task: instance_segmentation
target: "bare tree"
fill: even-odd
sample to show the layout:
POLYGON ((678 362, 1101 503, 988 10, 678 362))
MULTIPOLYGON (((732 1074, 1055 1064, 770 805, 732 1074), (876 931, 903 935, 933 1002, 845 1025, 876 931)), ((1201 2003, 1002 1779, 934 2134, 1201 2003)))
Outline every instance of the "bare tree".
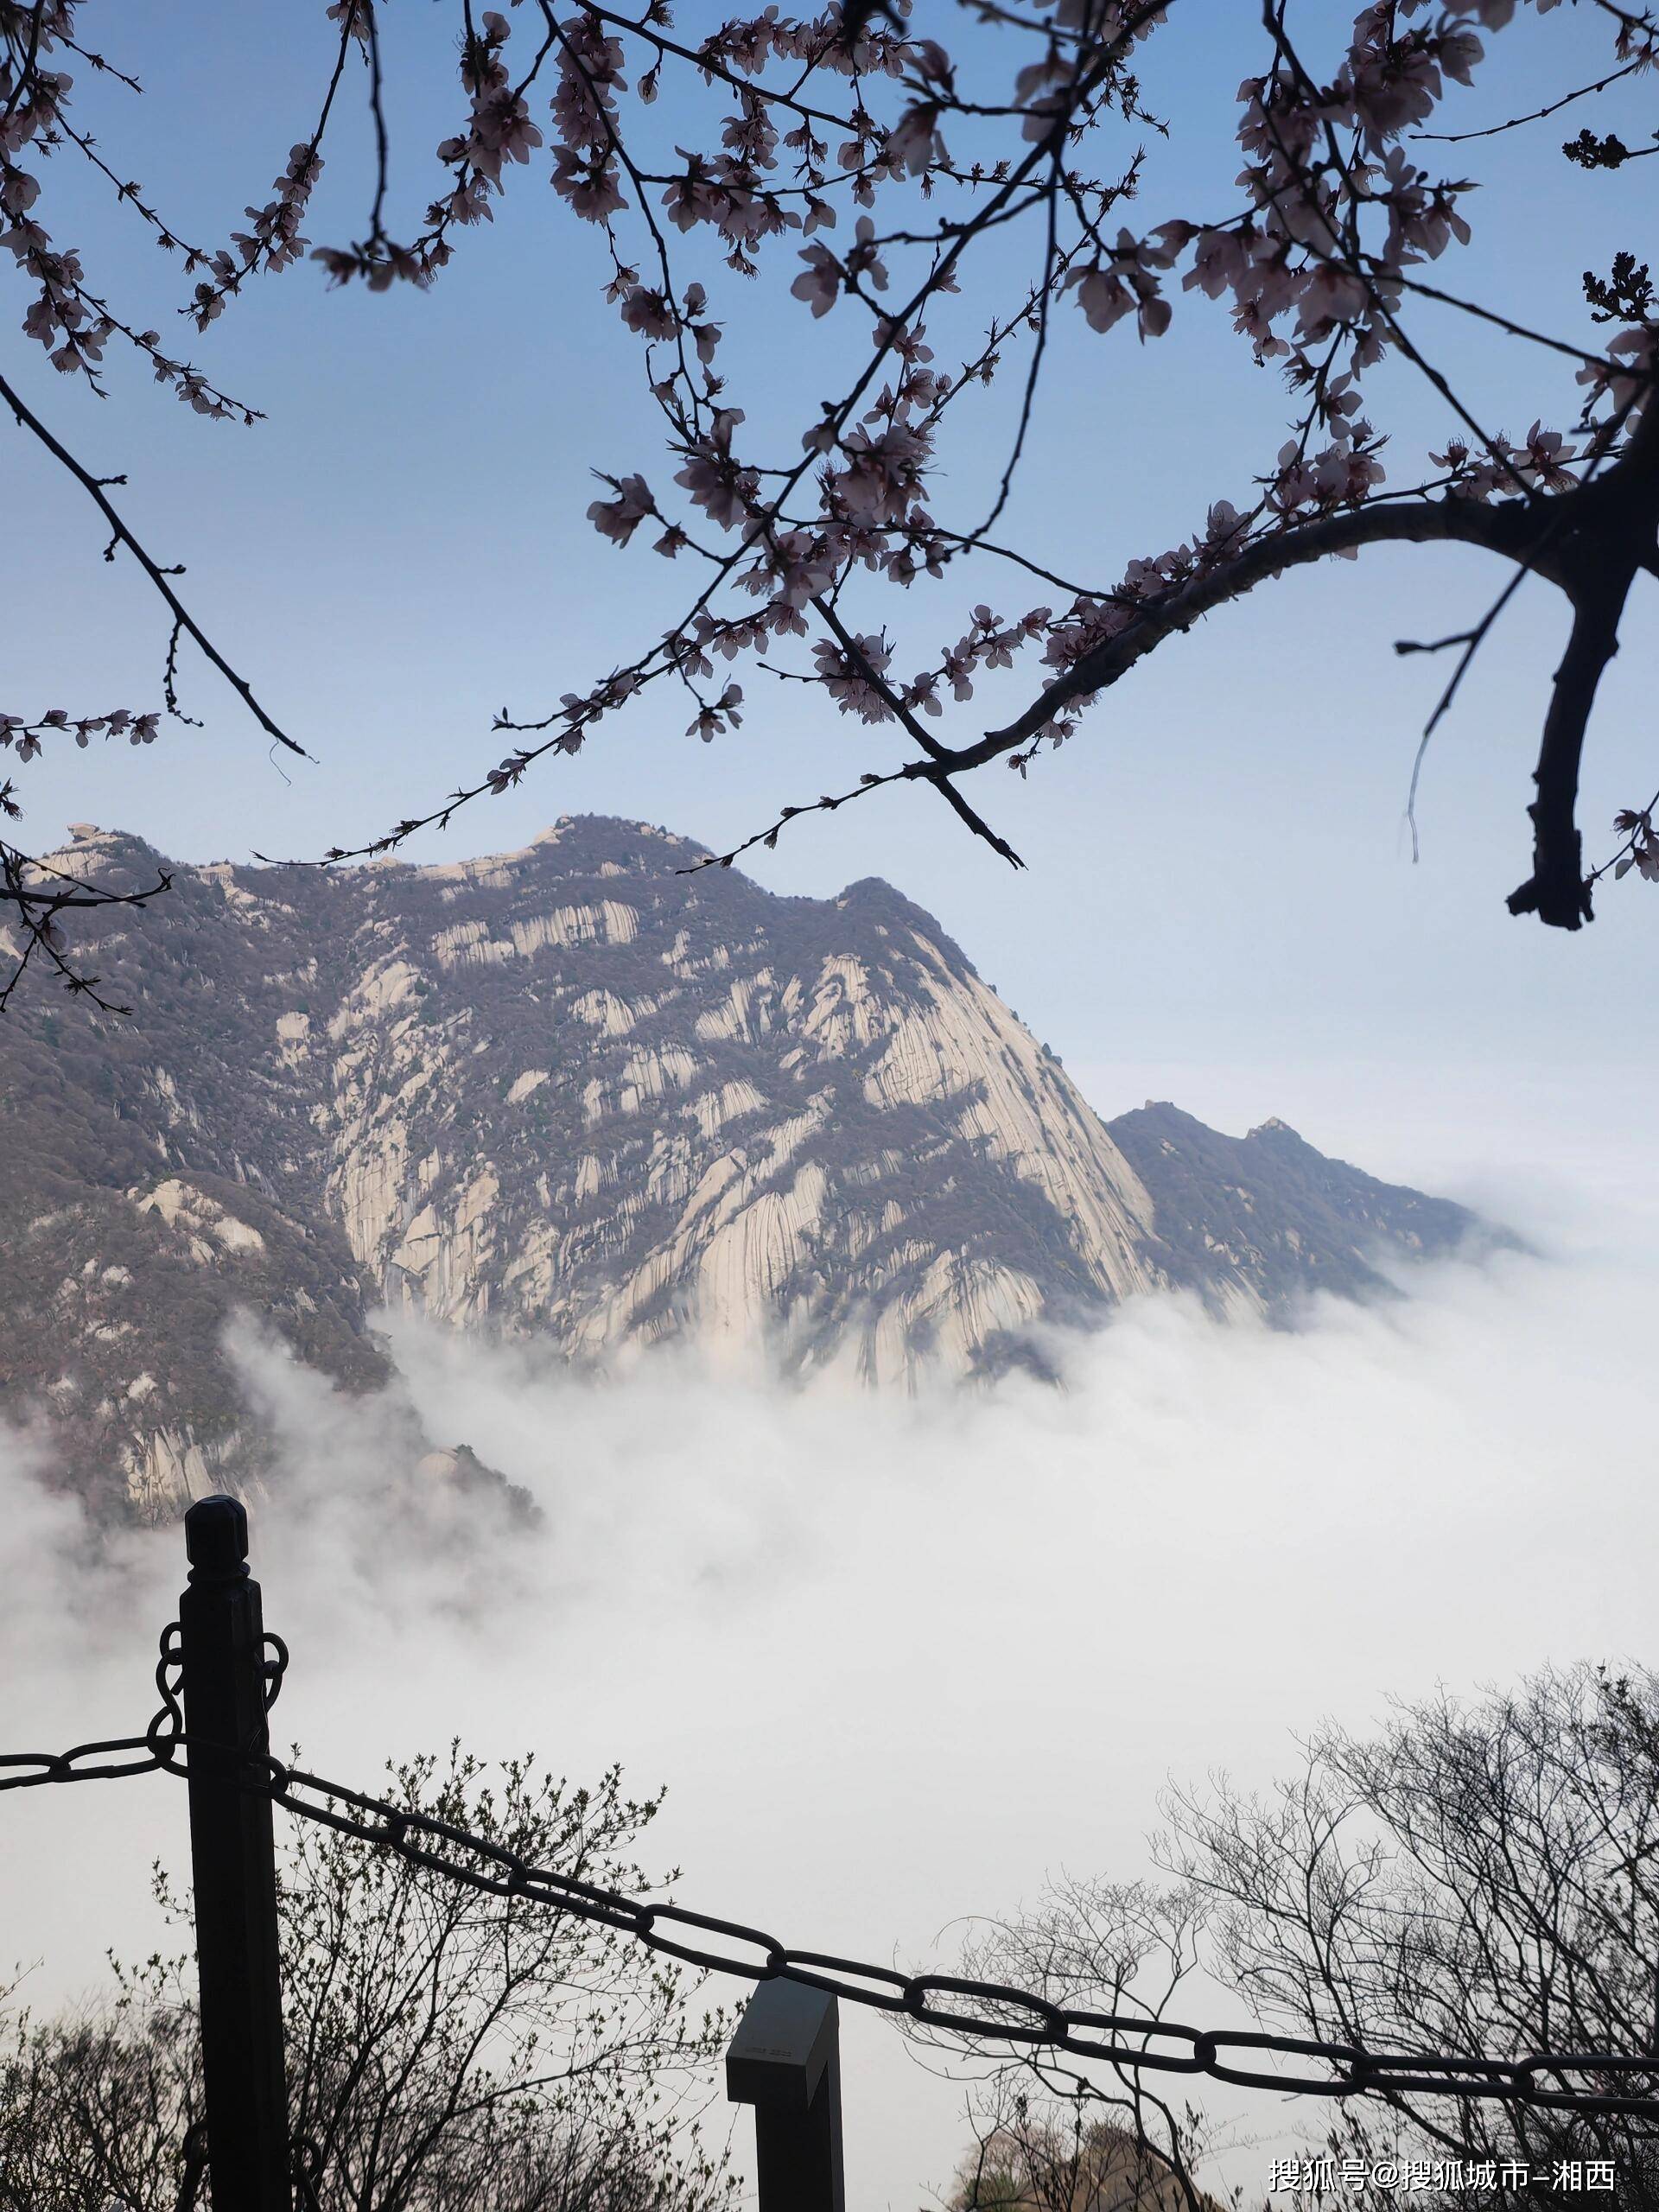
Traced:
MULTIPOLYGON (((1578 2066, 1567 2081, 1538 2074, 1544 2098, 1566 2088, 1613 2101, 1652 2096, 1659 2066, 1659 1674, 1580 1667, 1544 1670, 1516 1689, 1465 1704, 1445 1694, 1408 1706, 1370 1738, 1329 1726, 1308 1742, 1301 1771, 1260 1799, 1230 1788, 1172 1792, 1157 1852, 1175 1887, 1066 1879, 1016 1919, 991 1923, 964 1948, 964 1975, 1075 2008, 1146 2023, 1168 2019, 1176 1991, 1198 1970, 1241 1995, 1262 2028, 1371 2052, 1518 2062, 1540 2053, 1618 2055, 1631 2070, 1578 2066)), ((1281 2167, 1274 2202, 1392 2207, 1403 2190, 1433 2212, 1559 2203, 1575 2191, 1638 2212, 1659 2209, 1659 2127, 1649 2113, 1396 2090, 1384 2080, 1338 2103, 1301 2107, 1312 2148, 1281 2167)), ((957 2177, 950 2212, 1112 2212, 1121 2203, 1189 2212, 1211 2205, 1196 2177, 1219 2145, 1199 2107, 1160 2097, 1156 2073, 1068 2060, 1032 2042, 1003 2056, 975 2039, 912 2028, 907 2032, 980 2065, 969 2104, 976 2147, 957 2177)), ((1030 2007, 977 1994, 967 2009, 1029 2028, 1030 2007)))
MULTIPOLYGON (((1630 0, 1370 0, 1335 37, 1330 9, 1259 0, 1259 66, 1240 88, 1241 174, 1231 205, 1138 209, 1150 137, 1184 127, 1148 106, 1142 74, 1211 37, 1196 0, 955 0, 961 40, 911 35, 908 0, 850 0, 801 20, 772 9, 677 36, 666 0, 458 10, 461 113, 435 154, 434 197, 396 231, 387 165, 392 127, 378 0, 331 0, 316 104, 266 200, 223 247, 183 239, 73 106, 77 71, 130 105, 140 79, 79 40, 92 0, 0 0, 0 203, 28 302, 23 327, 67 378, 99 391, 112 348, 216 421, 257 418, 109 295, 47 226, 56 152, 82 157, 195 283, 176 310, 204 334, 255 277, 313 258, 339 283, 430 285, 518 170, 545 161, 558 207, 588 229, 594 290, 639 339, 672 473, 671 492, 603 455, 592 520, 619 547, 650 524, 655 552, 693 569, 681 616, 610 671, 559 676, 556 705, 496 717, 516 743, 499 762, 334 858, 385 851, 563 753, 654 684, 684 691, 693 733, 711 741, 742 716, 744 687, 715 667, 746 661, 768 683, 810 685, 899 743, 851 783, 795 804, 716 860, 776 839, 791 819, 919 781, 1009 863, 1020 857, 963 791, 992 761, 1027 772, 1077 732, 1084 712, 1174 636, 1291 569, 1381 543, 1466 543, 1508 571, 1492 603, 1443 636, 1399 645, 1455 659, 1426 739, 1524 578, 1551 585, 1567 602, 1568 643, 1540 720, 1529 870, 1510 908, 1577 930, 1608 869, 1659 878, 1654 805, 1626 809, 1604 861, 1586 866, 1575 812, 1581 753, 1636 581, 1659 574, 1659 413, 1647 409, 1658 321, 1649 270, 1632 248, 1587 275, 1573 327, 1535 327, 1527 268, 1488 299, 1436 271, 1470 240, 1475 167, 1520 132, 1616 183, 1656 148, 1593 125, 1659 54, 1659 19, 1630 0), (1246 365, 1278 364, 1292 397, 1288 437, 1274 456, 1224 463, 1205 514, 1172 522, 1167 545, 1079 577, 998 533, 1041 410, 1057 316, 1154 342, 1170 325, 1179 287, 1230 309, 1246 365), (825 321, 824 383, 842 379, 777 446, 750 434, 743 398, 779 412, 767 348, 729 364, 721 340, 734 288, 783 257, 779 309, 825 321), (1538 420, 1518 439, 1496 427, 1480 389, 1454 389, 1421 322, 1425 308, 1535 364, 1538 420), (373 195, 355 241, 313 248, 303 235, 325 156, 355 106, 373 149, 373 195), (985 444, 967 403, 1011 374, 1019 380, 996 488, 979 511, 942 515, 952 437, 985 444), (1530 12, 1543 16, 1524 112, 1440 111, 1479 83, 1488 41, 1530 12), (1439 448, 1417 451, 1372 419, 1366 377, 1389 360, 1426 383, 1446 423, 1439 448), (973 598, 904 675, 890 623, 959 581, 973 598), (995 728, 962 728, 976 685, 1033 658, 1044 671, 995 728), (978 327, 954 367, 938 358, 960 294, 978 327), (1048 601, 1004 615, 992 576, 1043 585, 1048 601), (1578 52, 1586 14, 1606 33, 1589 77, 1578 52)), ((0 399, 96 506, 111 557, 134 559, 164 604, 168 637, 160 707, 7 714, 0 734, 21 759, 70 739, 150 741, 178 705, 177 656, 188 642, 226 677, 270 740, 302 751, 200 622, 111 496, 125 480, 86 466, 3 376, 0 399)), ((55 951, 57 916, 22 855, 3 885, 18 959, 55 951)), ((1135 467, 1156 452, 1131 397, 1111 392, 1135 467)), ((1535 161, 1505 189, 1551 190, 1535 161)))
POLYGON ((1029 2094, 1007 2086, 1004 2115, 963 2163, 950 2201, 950 2212, 1188 2212, 1192 2202, 1222 2212, 1217 2199, 1201 2195, 1195 2199, 1131 2132, 1102 2120, 1087 2120, 1080 2101, 1066 2125, 1046 2100, 1034 2106, 1029 2094))
MULTIPOLYGON (((282 1952, 291 2113, 296 2143, 315 2166, 323 2212, 705 2212, 731 2201, 723 2156, 704 2149, 696 2113, 728 2024, 717 2015, 693 2013, 690 1987, 677 1966, 643 1961, 619 1936, 530 1902, 482 1894, 334 1830, 301 1824, 283 1865, 282 1952)), ((114 2001, 41 2024, 16 2015, 0 2069, 0 2206, 7 2212, 102 2212, 112 2199, 133 2212, 173 2212, 200 2101, 197 2029, 188 1963, 159 1959, 119 1976, 114 2001)), ((474 1761, 453 1751, 445 1766, 427 1757, 396 1771, 394 1797, 582 1880, 639 1890, 646 1878, 626 1855, 661 1802, 627 1800, 613 1770, 590 1793, 510 1763, 492 1787, 474 1761)), ((181 1909, 158 1872, 162 1903, 181 1909)))
POLYGON ((41 2024, 18 2011, 6 2021, 7 2041, 0 2055, 0 2207, 10 2212, 103 2212, 112 2204, 143 2212, 171 2212, 180 2191, 186 2134, 199 2108, 198 2061, 193 2018, 176 2001, 159 1961, 130 1975, 118 1968, 118 1993, 109 2004, 85 2006, 41 2024))
MULTIPOLYGON (((974 2116, 982 2131, 995 2110, 1001 2113, 960 2166, 949 2202, 949 2212, 1223 2212, 1223 2201, 1194 2189, 1130 2129, 1087 2115, 1087 2100, 1077 2092, 1065 2101, 1051 2094, 1039 2098, 1006 2081, 974 2116)), ((1203 2126, 1198 2114, 1192 2113, 1194 2141, 1203 2126)))
MULTIPOLYGON (((1466 1706, 1445 1694, 1401 1708, 1382 1733, 1364 1740, 1331 1726, 1307 1744, 1304 1770, 1262 1801, 1234 1793, 1173 1796, 1165 1857, 1215 1903, 1211 1930, 1219 1961, 1263 2022, 1313 2037, 1370 2048, 1520 2058, 1540 2050, 1659 2055, 1659 1675, 1646 1670, 1625 1677, 1585 1667, 1543 1672, 1517 1689, 1466 1706)), ((1561 2202, 1560 2165, 1610 2167, 1618 2204, 1636 2212, 1659 2205, 1659 2128, 1642 2116, 1382 2091, 1346 2107, 1326 2148, 1363 2165, 1380 2156, 1465 2171, 1440 2194, 1446 2205, 1561 2202)), ((1651 2091, 1652 2082, 1608 2075, 1573 2082, 1612 2098, 1651 2091)), ((1393 2202, 1389 2187, 1359 2183, 1347 2202, 1393 2202)))
MULTIPOLYGON (((1217 2212, 1216 2199, 1200 2187, 1196 2174, 1217 2143, 1198 2108, 1167 2093, 1171 2077, 1124 2063, 1090 2072, 1039 2044, 1023 2043, 1007 2055, 936 2026, 906 2031, 917 2047, 950 2053, 953 2072, 968 2071, 967 2112, 976 2145, 956 2176, 950 2212, 1217 2212)), ((1190 1885, 1113 1885, 1062 1878, 1049 1885, 1035 1906, 1008 1919, 976 1922, 963 1948, 960 1974, 976 1981, 1024 1990, 1055 2004, 1152 2024, 1168 2018, 1178 1994, 1198 1967, 1205 1899, 1190 1885)), ((1001 2018, 997 1999, 975 1998, 969 2010, 1001 2018)), ((1023 2026, 1030 2012, 1014 2006, 1007 2017, 1023 2026)), ((1133 2047, 1136 2031, 1127 2024, 1120 2032, 1133 2047)))

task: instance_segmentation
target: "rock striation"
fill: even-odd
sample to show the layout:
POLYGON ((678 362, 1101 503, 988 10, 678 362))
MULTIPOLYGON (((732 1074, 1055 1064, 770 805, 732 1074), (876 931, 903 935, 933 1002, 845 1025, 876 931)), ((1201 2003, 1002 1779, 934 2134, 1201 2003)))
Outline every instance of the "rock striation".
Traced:
POLYGON ((1470 1232, 1469 1215, 1329 1161, 1276 1122, 1231 1141, 1164 1105, 1105 1122, 934 921, 882 880, 863 880, 830 901, 776 897, 732 869, 691 870, 702 849, 649 823, 572 817, 518 852, 423 868, 391 861, 346 871, 166 863, 138 839, 83 825, 55 865, 134 887, 168 866, 174 887, 151 907, 94 915, 76 948, 134 1017, 105 1020, 36 992, 10 1017, 0 1101, 0 1226, 10 1256, 0 1346, 0 1402, 16 1422, 37 1424, 63 1479, 145 1516, 212 1483, 257 1478, 272 1446, 223 1345, 229 1314, 247 1311, 299 1361, 353 1392, 389 1381, 376 1308, 552 1341, 579 1362, 690 1331, 713 1343, 761 1340, 786 1372, 841 1363, 884 1385, 1039 1360, 1045 1331, 1096 1321, 1126 1297, 1175 1284, 1218 1307, 1287 1313, 1310 1287, 1363 1296, 1385 1287, 1376 1252, 1442 1250, 1470 1232))

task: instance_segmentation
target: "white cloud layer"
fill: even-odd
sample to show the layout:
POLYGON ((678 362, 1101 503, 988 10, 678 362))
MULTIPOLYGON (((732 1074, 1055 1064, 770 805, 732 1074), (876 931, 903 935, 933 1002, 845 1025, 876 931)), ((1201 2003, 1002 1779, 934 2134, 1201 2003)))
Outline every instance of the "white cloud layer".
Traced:
MULTIPOLYGON (((1071 1355, 1071 1387, 881 1399, 830 1381, 799 1392, 687 1353, 650 1359, 610 1384, 578 1383, 543 1357, 400 1327, 398 1358, 425 1423, 532 1491, 545 1518, 533 1535, 409 1485, 406 1422, 389 1404, 345 1402, 248 1340, 239 1354, 281 1418, 286 1468, 252 1518, 268 1619, 294 1647, 276 1731, 324 1770, 372 1786, 383 1761, 459 1735, 486 1756, 529 1748, 576 1777, 619 1758, 636 1789, 670 1785, 651 1860, 681 1864, 684 1901, 759 1923, 796 1946, 946 1964, 954 1916, 1012 1907, 1051 1871, 1140 1872, 1161 1783, 1222 1767, 1253 1781, 1289 1764, 1292 1736, 1329 1713, 1361 1726, 1394 1694, 1510 1680, 1545 1659, 1651 1657, 1659 1501, 1651 1479, 1649 1372, 1659 1279, 1637 1225, 1554 1205, 1542 1253, 1425 1269, 1397 1306, 1319 1306, 1299 1334, 1212 1323, 1181 1300, 1145 1301, 1071 1355)), ((177 1532, 123 1537, 91 1561, 74 1507, 42 1490, 39 1463, 20 1445, 0 1462, 0 1745, 54 1745, 141 1725, 155 1703, 148 1672, 183 1567, 177 1532)), ((18 1794, 5 1801, 0 1961, 43 1960, 30 1986, 43 2002, 96 1981, 102 1949, 148 1947, 145 1869, 156 1853, 183 1866, 183 1792, 161 1779, 18 1794)), ((912 2212, 962 2147, 955 2093, 918 2070, 879 2019, 843 2013, 849 2203, 912 2212)))

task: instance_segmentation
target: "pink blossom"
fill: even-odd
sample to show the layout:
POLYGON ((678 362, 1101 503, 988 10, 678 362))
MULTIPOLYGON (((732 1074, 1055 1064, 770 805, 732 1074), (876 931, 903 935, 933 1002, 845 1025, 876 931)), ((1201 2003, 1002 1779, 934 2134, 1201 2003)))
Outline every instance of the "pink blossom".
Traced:
POLYGON ((800 257, 807 266, 791 285, 791 295, 807 302, 815 319, 822 318, 833 307, 838 296, 842 278, 842 264, 828 249, 815 243, 804 250, 800 257))
POLYGON ((654 503, 645 480, 637 474, 617 480, 601 474, 604 481, 611 484, 617 496, 610 501, 595 500, 588 507, 587 515, 599 531, 620 546, 626 546, 641 521, 654 512, 654 503))

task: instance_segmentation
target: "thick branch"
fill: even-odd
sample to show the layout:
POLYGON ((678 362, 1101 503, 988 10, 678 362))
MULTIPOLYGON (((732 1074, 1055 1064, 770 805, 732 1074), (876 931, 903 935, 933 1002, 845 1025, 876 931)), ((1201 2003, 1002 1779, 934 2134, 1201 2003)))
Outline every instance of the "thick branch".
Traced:
MULTIPOLYGON (((1260 538, 1226 564, 1156 600, 1122 632, 1092 649, 1052 683, 1015 721, 949 756, 952 773, 976 767, 1032 740, 1071 702, 1109 687, 1172 634, 1286 569, 1372 543, 1450 541, 1474 544, 1524 564, 1536 551, 1538 541, 1553 520, 1559 530, 1560 506, 1579 496, 1572 492, 1548 500, 1487 506, 1452 498, 1395 505, 1379 503, 1327 517, 1260 538)), ((1559 566, 1546 550, 1529 562, 1536 572, 1560 583, 1559 566)))
POLYGON ((1535 912, 1548 925, 1576 930, 1592 918, 1591 880, 1586 878, 1575 809, 1583 742, 1601 677, 1618 650, 1619 626, 1635 575, 1652 564, 1659 513, 1659 405, 1650 402, 1636 424, 1627 449, 1605 477, 1573 497, 1583 499, 1586 528, 1562 535, 1563 582, 1574 608, 1567 646, 1554 677, 1534 779, 1537 796, 1528 810, 1534 826, 1534 873, 1507 899, 1512 914, 1535 912))
POLYGON ((1546 925, 1575 930, 1592 918, 1591 888, 1585 880, 1580 836, 1574 819, 1580 767, 1585 734, 1601 676, 1618 650, 1618 629, 1637 564, 1628 560, 1609 565, 1594 584, 1575 597, 1573 620, 1567 648, 1554 677, 1534 779, 1538 795, 1528 810, 1534 825, 1533 874, 1510 895, 1506 904, 1513 915, 1535 912, 1546 925))

